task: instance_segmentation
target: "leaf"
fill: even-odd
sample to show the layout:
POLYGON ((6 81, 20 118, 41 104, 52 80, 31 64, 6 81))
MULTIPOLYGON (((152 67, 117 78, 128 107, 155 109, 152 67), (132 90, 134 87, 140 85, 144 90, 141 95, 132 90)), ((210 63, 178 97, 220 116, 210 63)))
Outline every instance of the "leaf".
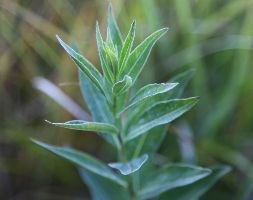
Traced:
POLYGON ((148 156, 149 155, 145 154, 140 157, 133 159, 131 161, 124 163, 109 163, 108 165, 112 168, 119 170, 121 174, 126 175, 128 175, 135 172, 141 168, 143 164, 147 161, 148 157, 148 156))
POLYGON ((79 173, 81 177, 81 178, 88 187, 90 191, 92 199, 95 200, 131 200, 130 195, 127 189, 121 186, 110 180, 93 173, 90 172, 81 168, 79 168, 79 173))
POLYGON ((211 170, 209 169, 194 166, 179 164, 173 164, 175 165, 170 165, 157 170, 155 172, 151 172, 143 183, 139 193, 141 198, 142 199, 150 199, 155 197, 166 191, 182 186, 188 185, 193 183, 207 176, 211 173, 211 170))
POLYGON ((74 120, 63 123, 53 123, 46 120, 46 122, 47 122, 53 125, 60 127, 77 130, 88 131, 100 132, 101 133, 114 134, 114 135, 118 133, 118 129, 114 126, 110 124, 98 122, 89 122, 81 120, 74 120))
POLYGON ((198 199, 212 187, 217 181, 231 170, 231 168, 227 166, 222 166, 212 169, 212 173, 207 176, 204 178, 193 183, 192 184, 181 187, 176 188, 165 193, 161 195, 162 196, 158 199, 161 200, 173 199, 182 200, 194 200, 198 199))
POLYGON ((114 95, 119 95, 127 91, 132 85, 132 78, 127 75, 125 75, 123 80, 116 82, 113 86, 112 91, 114 95))
POLYGON ((161 102, 153 107, 142 115, 140 119, 136 123, 136 124, 131 127, 127 136, 126 137, 126 141, 128 141, 137 137, 143 134, 149 130, 157 126, 168 123, 174 120, 190 109, 197 103, 198 99, 199 98, 193 97, 192 98, 171 100, 162 102, 161 102))
POLYGON ((134 20, 133 23, 132 22, 131 27, 127 36, 124 42, 122 50, 120 55, 119 64, 120 71, 123 70, 124 70, 124 66, 125 62, 127 59, 131 51, 131 47, 132 48, 135 35, 136 23, 134 20))
POLYGON ((120 53, 122 48, 122 42, 123 44, 122 37, 121 33, 119 29, 116 21, 112 11, 112 7, 113 6, 109 5, 108 10, 108 26, 111 37, 113 42, 117 47, 118 52, 120 53))
POLYGON ((68 147, 60 147, 52 145, 47 144, 36 140, 32 139, 33 142, 38 145, 59 156, 64 158, 77 165, 87 170, 103 177, 111 180, 120 185, 124 187, 127 187, 127 183, 112 171, 104 164, 98 160, 85 153, 73 149, 68 147))
POLYGON ((98 70, 85 58, 81 55, 75 51, 64 42, 61 39, 57 34, 56 37, 57 39, 61 45, 69 55, 74 61, 81 71, 83 71, 87 76, 102 93, 104 93, 102 81, 102 77, 98 70))
MULTIPOLYGON (((79 74, 80 86, 82 94, 89 109, 91 113, 93 120, 99 122, 111 124, 114 124, 114 119, 109 107, 105 98, 95 86, 82 71, 79 70, 79 74)), ((110 143, 114 145, 118 145, 118 143, 114 136, 108 135, 103 135, 104 138, 110 143)))
POLYGON ((111 82, 115 81, 114 80, 114 77, 112 71, 108 65, 106 57, 106 54, 104 42, 101 35, 99 28, 99 25, 97 21, 96 26, 96 38, 97 44, 99 55, 100 60, 103 71, 104 74, 107 79, 111 82))
POLYGON ((177 83, 162 83, 158 84, 156 83, 154 84, 149 84, 141 88, 136 94, 129 102, 129 105, 125 108, 123 112, 127 110, 135 105, 144 101, 149 101, 152 97, 169 91, 176 87, 179 84, 177 83))
POLYGON ((163 35, 167 32, 168 28, 164 28, 155 32, 149 36, 139 45, 133 50, 126 62, 126 66, 125 68, 120 75, 122 76, 122 74, 128 74, 133 79, 133 83, 135 82, 138 76, 142 70, 144 65, 145 64, 150 53, 152 48, 157 40, 163 35))
POLYGON ((114 53, 112 49, 107 45, 105 45, 106 59, 108 61, 110 68, 112 71, 114 75, 113 80, 115 79, 115 74, 119 73, 118 72, 118 59, 116 53, 114 53))

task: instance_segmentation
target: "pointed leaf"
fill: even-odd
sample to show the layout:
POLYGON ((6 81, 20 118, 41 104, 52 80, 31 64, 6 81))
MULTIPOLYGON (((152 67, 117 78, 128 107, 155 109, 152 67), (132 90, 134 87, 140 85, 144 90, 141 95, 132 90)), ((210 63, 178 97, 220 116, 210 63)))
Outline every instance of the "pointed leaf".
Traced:
POLYGON ((155 32, 149 36, 139 45, 133 50, 128 59, 125 66, 126 66, 123 70, 121 74, 127 74, 133 78, 133 81, 134 83, 142 70, 144 65, 145 64, 150 53, 152 48, 158 39, 167 32, 168 29, 166 27, 155 32))
POLYGON ((125 187, 127 186, 127 183, 118 176, 109 168, 104 164, 103 163, 87 154, 77 150, 67 147, 60 147, 48 144, 35 140, 32 139, 33 142, 38 145, 59 156, 64 158, 77 165, 87 170, 103 177, 109 179, 122 186, 125 187))
POLYGON ((122 112, 124 112, 135 105, 142 102, 147 101, 148 103, 152 97, 169 91, 176 87, 179 84, 177 83, 162 83, 158 84, 156 83, 154 84, 149 84, 141 88, 136 94, 130 101, 129 104, 122 112))
POLYGON ((217 167, 211 170, 213 172, 204 178, 189 185, 183 186, 184 187, 179 187, 164 193, 159 199, 160 200, 174 199, 181 200, 194 200, 198 199, 212 187, 217 181, 231 170, 231 168, 227 166, 223 166, 221 167, 217 167))
POLYGON ((119 95, 127 91, 132 85, 132 78, 127 75, 125 75, 124 79, 114 84, 112 90, 114 95, 119 95))
POLYGON ((96 26, 96 38, 97 44, 99 55, 100 60, 103 72, 106 78, 111 82, 113 82, 114 79, 113 74, 107 62, 105 49, 104 42, 101 35, 98 23, 97 21, 96 26))
POLYGON ((116 74, 118 73, 118 59, 116 53, 113 52, 113 51, 109 46, 105 45, 106 59, 112 72, 113 72, 114 76, 113 79, 114 77, 113 81, 115 78, 114 79, 115 75, 116 74))
POLYGON ((118 133, 118 129, 114 126, 110 124, 98 122, 89 122, 81 120, 74 120, 63 123, 53 123, 46 120, 46 122, 47 122, 53 125, 60 127, 77 130, 87 131, 91 131, 103 133, 112 134, 116 134, 118 133))
POLYGON ((190 109, 197 103, 198 99, 199 98, 193 97, 191 98, 183 99, 171 100, 162 102, 156 105, 142 115, 142 116, 137 123, 133 126, 131 128, 127 136, 126 141, 128 141, 143 134, 149 130, 157 126, 168 123, 174 120, 190 109))
POLYGON ((122 35, 119 29, 113 13, 112 11, 112 7, 113 6, 109 5, 108 12, 108 26, 111 36, 113 43, 116 44, 118 52, 120 53, 122 48, 122 35))
POLYGON ((57 39, 61 45, 69 55, 74 61, 81 71, 83 71, 87 76, 102 93, 104 93, 103 89, 102 78, 102 77, 98 70, 85 58, 81 55, 75 51, 69 46, 64 42, 61 39, 58 35, 56 35, 57 39))
POLYGON ((127 59, 130 53, 131 49, 132 48, 135 35, 136 23, 134 20, 133 23, 132 22, 131 27, 127 36, 124 42, 123 47, 121 52, 120 57, 119 63, 120 71, 123 70, 125 62, 127 59))
POLYGON ((134 159, 126 163, 109 163, 108 165, 112 168, 119 170, 121 174, 126 175, 128 175, 135 172, 140 169, 143 164, 147 161, 148 157, 148 156, 149 155, 145 154, 140 157, 134 159))
POLYGON ((88 187, 90 191, 92 199, 95 200, 131 200, 130 195, 127 189, 121 186, 110 180, 93 173, 88 171, 81 168, 80 167, 79 172, 81 178, 88 187))
POLYGON ((202 179, 207 176, 211 173, 211 170, 209 169, 194 166, 179 164, 175 165, 170 165, 157 170, 155 172, 151 172, 147 178, 146 177, 145 183, 143 180, 143 185, 140 190, 140 195, 141 199, 150 199, 159 195, 164 192, 178 187, 187 185, 195 182, 202 179))

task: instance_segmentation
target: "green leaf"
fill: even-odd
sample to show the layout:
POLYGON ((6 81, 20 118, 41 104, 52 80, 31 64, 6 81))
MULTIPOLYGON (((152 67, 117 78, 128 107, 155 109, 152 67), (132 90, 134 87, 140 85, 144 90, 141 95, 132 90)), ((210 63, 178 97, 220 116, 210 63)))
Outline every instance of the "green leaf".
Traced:
POLYGON ((93 173, 90 172, 81 168, 80 167, 79 172, 81 178, 88 187, 90 191, 92 199, 95 200, 131 200, 130 195, 127 189, 126 188, 119 185, 110 180, 93 173))
POLYGON ((108 26, 111 37, 113 42, 116 46, 117 48, 117 50, 120 54, 122 47, 123 42, 122 39, 122 35, 119 29, 116 21, 112 11, 112 7, 113 6, 109 5, 108 12, 108 26))
MULTIPOLYGON (((90 80, 83 72, 79 70, 79 72, 80 86, 83 97, 84 98, 91 113, 92 117, 94 121, 106 123, 110 124, 114 124, 114 118, 105 98, 90 80)), ((116 137, 109 135, 103 135, 104 138, 110 143, 114 145, 119 146, 116 137)))
POLYGON ((98 160, 85 153, 73 149, 68 147, 60 147, 52 145, 47 144, 36 140, 32 139, 33 142, 38 145, 59 156, 66 159, 71 162, 87 170, 103 177, 111 180, 120 185, 124 187, 127 187, 127 183, 113 172, 113 171, 104 164, 98 160))
POLYGON ((197 103, 198 99, 199 98, 193 97, 192 98, 182 99, 178 99, 161 102, 154 106, 149 110, 142 115, 140 119, 136 122, 136 124, 131 127, 127 136, 126 137, 126 141, 128 141, 137 137, 143 134, 149 130, 157 126, 168 123, 174 120, 190 109, 197 103))
POLYGON ((124 65, 131 51, 131 47, 132 48, 135 35, 136 23, 134 20, 133 23, 132 22, 131 27, 127 36, 124 42, 122 50, 120 55, 119 64, 120 71, 124 70, 124 65))
POLYGON ((129 102, 129 105, 121 112, 124 112, 129 109, 133 107, 134 105, 139 104, 140 104, 145 101, 148 102, 149 102, 152 97, 169 91, 176 87, 179 84, 177 83, 162 83, 158 84, 157 83, 153 84, 150 84, 143 87, 139 90, 136 94, 129 102))
POLYGON ((211 173, 211 170, 209 169, 193 166, 180 164, 176 164, 174 165, 170 165, 157 170, 155 172, 151 172, 146 179, 142 181, 143 183, 140 190, 139 194, 142 200, 143 199, 149 199, 157 196, 164 192, 178 187, 183 186, 194 183, 195 182, 207 176, 211 173))
POLYGON ((116 82, 113 86, 112 91, 114 95, 119 95, 127 91, 132 85, 132 78, 127 75, 125 75, 123 80, 116 82))
POLYGON ((119 170, 121 174, 126 175, 128 175, 135 172, 141 168, 143 164, 147 161, 148 157, 148 155, 146 154, 143 155, 137 158, 131 160, 131 161, 124 163, 109 163, 108 165, 112 168, 119 170))
POLYGON ((118 129, 114 126, 110 124, 98 122, 89 122, 81 120, 74 120, 63 123, 53 123, 46 120, 46 122, 47 122, 53 125, 60 127, 77 130, 88 131, 100 132, 101 133, 114 134, 114 135, 118 133, 118 129))
POLYGON ((120 75, 127 74, 134 79, 133 80, 134 83, 142 70, 144 65, 145 64, 150 53, 152 48, 158 39, 167 32, 168 28, 164 28, 155 32, 149 36, 139 45, 133 50, 126 62, 126 66, 125 68, 120 75))
POLYGON ((231 170, 231 168, 227 166, 223 166, 221 167, 217 167, 211 170, 213 172, 204 178, 189 185, 183 186, 184 187, 179 187, 164 193, 159 199, 160 200, 174 199, 181 200, 194 200, 198 199, 212 187, 217 181, 231 170))
POLYGON ((105 45, 106 59, 108 61, 110 68, 112 71, 114 75, 113 80, 115 80, 115 74, 119 73, 118 72, 118 59, 116 53, 114 52, 113 51, 108 45, 105 45))
POLYGON ((108 80, 112 83, 114 81, 114 77, 112 71, 109 66, 107 60, 105 47, 104 42, 101 35, 98 22, 96 24, 96 38, 97 44, 99 55, 100 60, 103 71, 104 74, 107 79, 108 80))
POLYGON ((61 39, 57 34, 56 37, 57 39, 61 45, 69 55, 74 61, 81 71, 83 71, 87 76, 102 93, 104 93, 102 81, 102 76, 98 70, 85 58, 81 55, 75 51, 69 46, 64 42, 61 39))

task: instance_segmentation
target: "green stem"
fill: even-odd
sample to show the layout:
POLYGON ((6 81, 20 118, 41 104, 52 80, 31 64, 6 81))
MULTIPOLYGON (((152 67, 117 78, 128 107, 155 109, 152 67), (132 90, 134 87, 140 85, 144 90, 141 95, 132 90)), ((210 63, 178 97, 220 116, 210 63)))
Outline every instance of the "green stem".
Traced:
MULTIPOLYGON (((113 113, 115 120, 115 125, 119 130, 119 134, 115 141, 116 141, 120 144, 116 146, 120 147, 118 149, 117 147, 118 153, 118 158, 120 162, 127 162, 128 160, 126 154, 127 156, 127 150, 125 146, 124 139, 125 134, 122 126, 123 122, 122 116, 117 116, 118 108, 118 104, 117 106, 120 97, 114 96, 113 97, 113 113)), ((134 174, 131 175, 126 178, 129 184, 129 188, 128 189, 131 196, 132 200, 138 200, 138 192, 137 194, 139 182, 139 177, 135 177, 137 176, 134 174)), ((139 153, 141 149, 137 148, 136 150, 138 154, 139 153)), ((145 140, 144 138, 144 140, 143 143, 145 140)))

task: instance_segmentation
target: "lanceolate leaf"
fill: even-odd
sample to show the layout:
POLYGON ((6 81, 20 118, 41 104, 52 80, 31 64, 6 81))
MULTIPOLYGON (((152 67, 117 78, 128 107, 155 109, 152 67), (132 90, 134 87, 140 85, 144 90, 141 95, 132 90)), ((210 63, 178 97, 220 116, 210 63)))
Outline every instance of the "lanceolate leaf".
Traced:
POLYGON ((166 200, 170 199, 185 200, 194 200, 198 199, 214 185, 217 181, 231 170, 231 168, 227 166, 220 166, 222 167, 217 167, 213 168, 211 173, 207 176, 206 177, 195 182, 189 185, 183 186, 184 187, 179 187, 169 191, 162 194, 159 200, 166 200))
POLYGON ((109 5, 108 14, 108 26, 111 36, 113 42, 117 47, 118 52, 120 53, 122 48, 122 35, 119 29, 116 21, 112 11, 112 7, 113 6, 109 5))
POLYGON ((207 176, 211 173, 211 170, 199 167, 192 166, 186 165, 181 164, 183 165, 177 164, 179 165, 173 165, 167 166, 156 171, 155 172, 151 172, 148 178, 143 182, 143 186, 142 186, 139 194, 140 194, 141 199, 150 199, 155 197, 166 191, 179 187, 187 185, 195 182, 202 179, 207 176))
POLYGON ((47 121, 47 122, 56 126, 70 129, 86 131, 91 131, 103 133, 112 134, 116 134, 118 133, 118 129, 114 126, 109 124, 97 122, 89 122, 81 120, 74 120, 63 123, 54 123, 47 121))
POLYGON ((120 65, 120 71, 124 70, 124 66, 125 62, 127 59, 130 53, 133 43, 135 35, 136 23, 134 20, 133 23, 132 22, 130 30, 124 42, 122 50, 120 56, 119 67, 120 65))
POLYGON ((124 163, 109 163, 108 165, 112 168, 119 170, 121 174, 126 175, 128 175, 135 172, 140 169, 143 164, 147 161, 148 157, 148 156, 149 155, 145 154, 140 157, 134 159, 128 162, 124 163))
POLYGON ((171 90, 179 84, 177 83, 162 83, 158 84, 156 83, 154 84, 150 84, 145 86, 139 90, 135 96, 131 99, 129 105, 123 110, 125 111, 127 110, 138 103, 140 103, 144 101, 149 101, 150 99, 151 98, 156 95, 167 92, 171 90))
POLYGON ((79 166, 87 170, 103 177, 109 179, 122 186, 125 187, 127 186, 127 183, 118 176, 109 168, 104 164, 98 160, 85 153, 78 151, 68 147, 60 147, 52 145, 47 144, 36 140, 32 140, 34 143, 61 157, 62 157, 79 166))
POLYGON ((56 36, 58 40, 61 45, 74 61, 81 71, 83 71, 87 76, 102 93, 104 93, 102 81, 102 77, 98 70, 86 59, 81 55, 75 51, 65 43, 64 43, 58 35, 56 35, 56 36))
POLYGON ((113 89, 112 87, 113 94, 118 95, 119 95, 127 91, 132 85, 132 78, 126 75, 123 80, 119 81, 118 82, 114 84, 113 89))
MULTIPOLYGON (((118 72, 118 61, 117 54, 114 52, 113 51, 109 46, 105 46, 106 58, 108 61, 108 63, 112 72, 114 73, 112 74, 117 74, 118 72)), ((115 76, 114 79, 112 80, 115 80, 115 76)))
POLYGON ((145 63, 146 62, 151 50, 155 43, 160 37, 166 33, 168 29, 166 27, 155 32, 145 39, 141 44, 136 47, 130 55, 127 61, 126 62, 126 66, 122 74, 127 74, 133 78, 133 82, 135 82, 138 76, 142 70, 145 63))
POLYGON ((177 118, 190 109, 197 103, 198 99, 195 97, 192 98, 172 100, 161 102, 153 107, 142 115, 138 122, 130 128, 129 132, 126 138, 126 141, 128 141, 143 134, 149 130, 157 126, 168 123, 172 121, 177 118))
POLYGON ((99 28, 98 21, 96 24, 96 37, 98 49, 100 61, 101 61, 101 65, 103 70, 104 76, 111 82, 113 82, 114 78, 112 71, 109 66, 107 62, 105 48, 104 42, 101 35, 99 28))

